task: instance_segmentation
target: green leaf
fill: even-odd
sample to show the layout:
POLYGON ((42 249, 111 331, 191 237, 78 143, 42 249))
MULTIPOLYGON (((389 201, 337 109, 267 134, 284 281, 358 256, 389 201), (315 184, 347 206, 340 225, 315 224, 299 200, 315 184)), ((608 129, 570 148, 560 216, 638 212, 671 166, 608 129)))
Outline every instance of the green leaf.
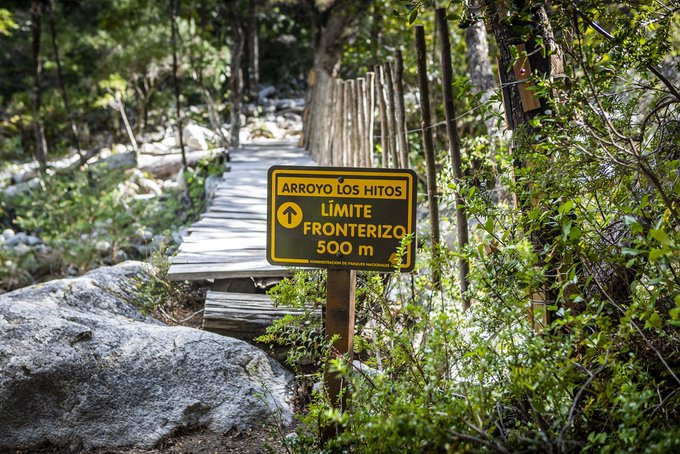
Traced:
POLYGON ((649 253, 649 261, 653 261, 657 260, 665 255, 667 251, 662 249, 652 249, 649 253))
POLYGON ((679 319, 680 317, 680 307, 678 307, 671 309, 669 312, 669 314, 672 320, 675 321, 679 319))
POLYGON ((573 207, 574 207, 575 203, 573 200, 569 200, 561 205, 558 209, 558 212, 563 215, 565 215, 572 211, 573 207))
POLYGON ((408 21, 409 25, 413 24, 417 18, 418 16, 418 9, 416 8, 414 8, 411 12, 409 16, 408 21))
POLYGON ((646 251, 641 249, 631 248, 627 247, 623 247, 622 250, 622 254, 627 255, 635 256, 640 255, 646 253, 646 251))
POLYGON ((658 331, 662 330, 663 323, 661 318, 658 313, 654 312, 650 317, 648 321, 648 324, 658 331))
POLYGON ((494 220, 493 218, 489 218, 485 223, 485 230, 490 233, 493 233, 494 231, 494 224, 495 226, 494 220))
POLYGON ((660 243, 661 244, 665 246, 671 246, 672 242, 668 236, 663 230, 659 229, 653 229, 651 230, 650 231, 650 236, 660 243))

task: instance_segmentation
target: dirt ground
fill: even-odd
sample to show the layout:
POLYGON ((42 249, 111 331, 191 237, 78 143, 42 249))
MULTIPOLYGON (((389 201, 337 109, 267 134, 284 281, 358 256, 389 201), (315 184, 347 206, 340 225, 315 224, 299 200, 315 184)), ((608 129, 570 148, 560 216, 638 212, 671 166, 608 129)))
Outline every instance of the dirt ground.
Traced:
POLYGON ((211 454, 233 453, 244 454, 276 454, 288 452, 282 442, 284 434, 278 433, 275 428, 264 428, 253 430, 249 430, 236 433, 218 434, 200 430, 189 434, 179 435, 171 438, 152 449, 130 449, 99 451, 94 451, 88 454, 152 454, 169 453, 178 454, 182 453, 211 454))
POLYGON ((282 442, 284 434, 280 433, 273 427, 221 434, 205 431, 200 429, 189 433, 179 434, 164 441, 154 448, 147 449, 135 448, 107 449, 99 449, 87 451, 73 451, 65 449, 48 447, 37 449, 4 451, 0 448, 0 454, 63 454, 76 452, 80 454, 162 454, 168 453, 180 454, 276 454, 289 452, 282 442))

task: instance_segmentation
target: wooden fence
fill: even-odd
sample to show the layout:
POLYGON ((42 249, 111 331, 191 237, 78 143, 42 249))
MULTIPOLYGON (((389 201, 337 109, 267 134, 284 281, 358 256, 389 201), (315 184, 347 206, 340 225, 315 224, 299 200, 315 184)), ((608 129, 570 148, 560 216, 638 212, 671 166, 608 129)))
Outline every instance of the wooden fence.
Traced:
POLYGON ((374 72, 369 72, 363 77, 347 80, 325 76, 310 75, 311 94, 308 100, 304 121, 304 135, 301 144, 318 164, 328 166, 409 168, 403 85, 403 62, 400 51, 397 51, 393 65, 387 63, 377 66, 374 72), (380 140, 380 154, 376 153, 376 137, 380 140), (375 133, 379 127, 379 134, 375 133))

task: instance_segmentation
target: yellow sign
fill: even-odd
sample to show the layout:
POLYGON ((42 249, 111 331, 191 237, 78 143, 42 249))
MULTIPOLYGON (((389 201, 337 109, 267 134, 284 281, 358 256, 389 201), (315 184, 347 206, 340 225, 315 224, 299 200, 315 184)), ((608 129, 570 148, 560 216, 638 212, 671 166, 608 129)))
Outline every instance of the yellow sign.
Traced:
POLYGON ((271 264, 327 268, 390 271, 411 271, 415 261, 415 235, 416 175, 412 170, 301 167, 273 166, 268 173, 268 211, 267 258, 271 264), (405 247, 399 252, 403 242, 405 247))

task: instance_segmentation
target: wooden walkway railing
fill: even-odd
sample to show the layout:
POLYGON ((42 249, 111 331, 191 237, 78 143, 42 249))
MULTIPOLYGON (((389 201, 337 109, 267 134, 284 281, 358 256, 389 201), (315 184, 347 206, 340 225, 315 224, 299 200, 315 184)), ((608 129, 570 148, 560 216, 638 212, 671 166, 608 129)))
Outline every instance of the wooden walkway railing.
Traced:
POLYGON ((332 166, 357 167, 410 168, 406 128, 403 83, 403 62, 401 52, 396 51, 393 65, 387 63, 375 67, 375 71, 366 73, 365 77, 347 80, 325 76, 318 76, 312 72, 310 76, 311 93, 306 110, 304 136, 301 144, 320 165, 332 166), (380 132, 380 153, 376 155, 376 122, 380 132), (376 109, 379 116, 376 120, 376 109))

